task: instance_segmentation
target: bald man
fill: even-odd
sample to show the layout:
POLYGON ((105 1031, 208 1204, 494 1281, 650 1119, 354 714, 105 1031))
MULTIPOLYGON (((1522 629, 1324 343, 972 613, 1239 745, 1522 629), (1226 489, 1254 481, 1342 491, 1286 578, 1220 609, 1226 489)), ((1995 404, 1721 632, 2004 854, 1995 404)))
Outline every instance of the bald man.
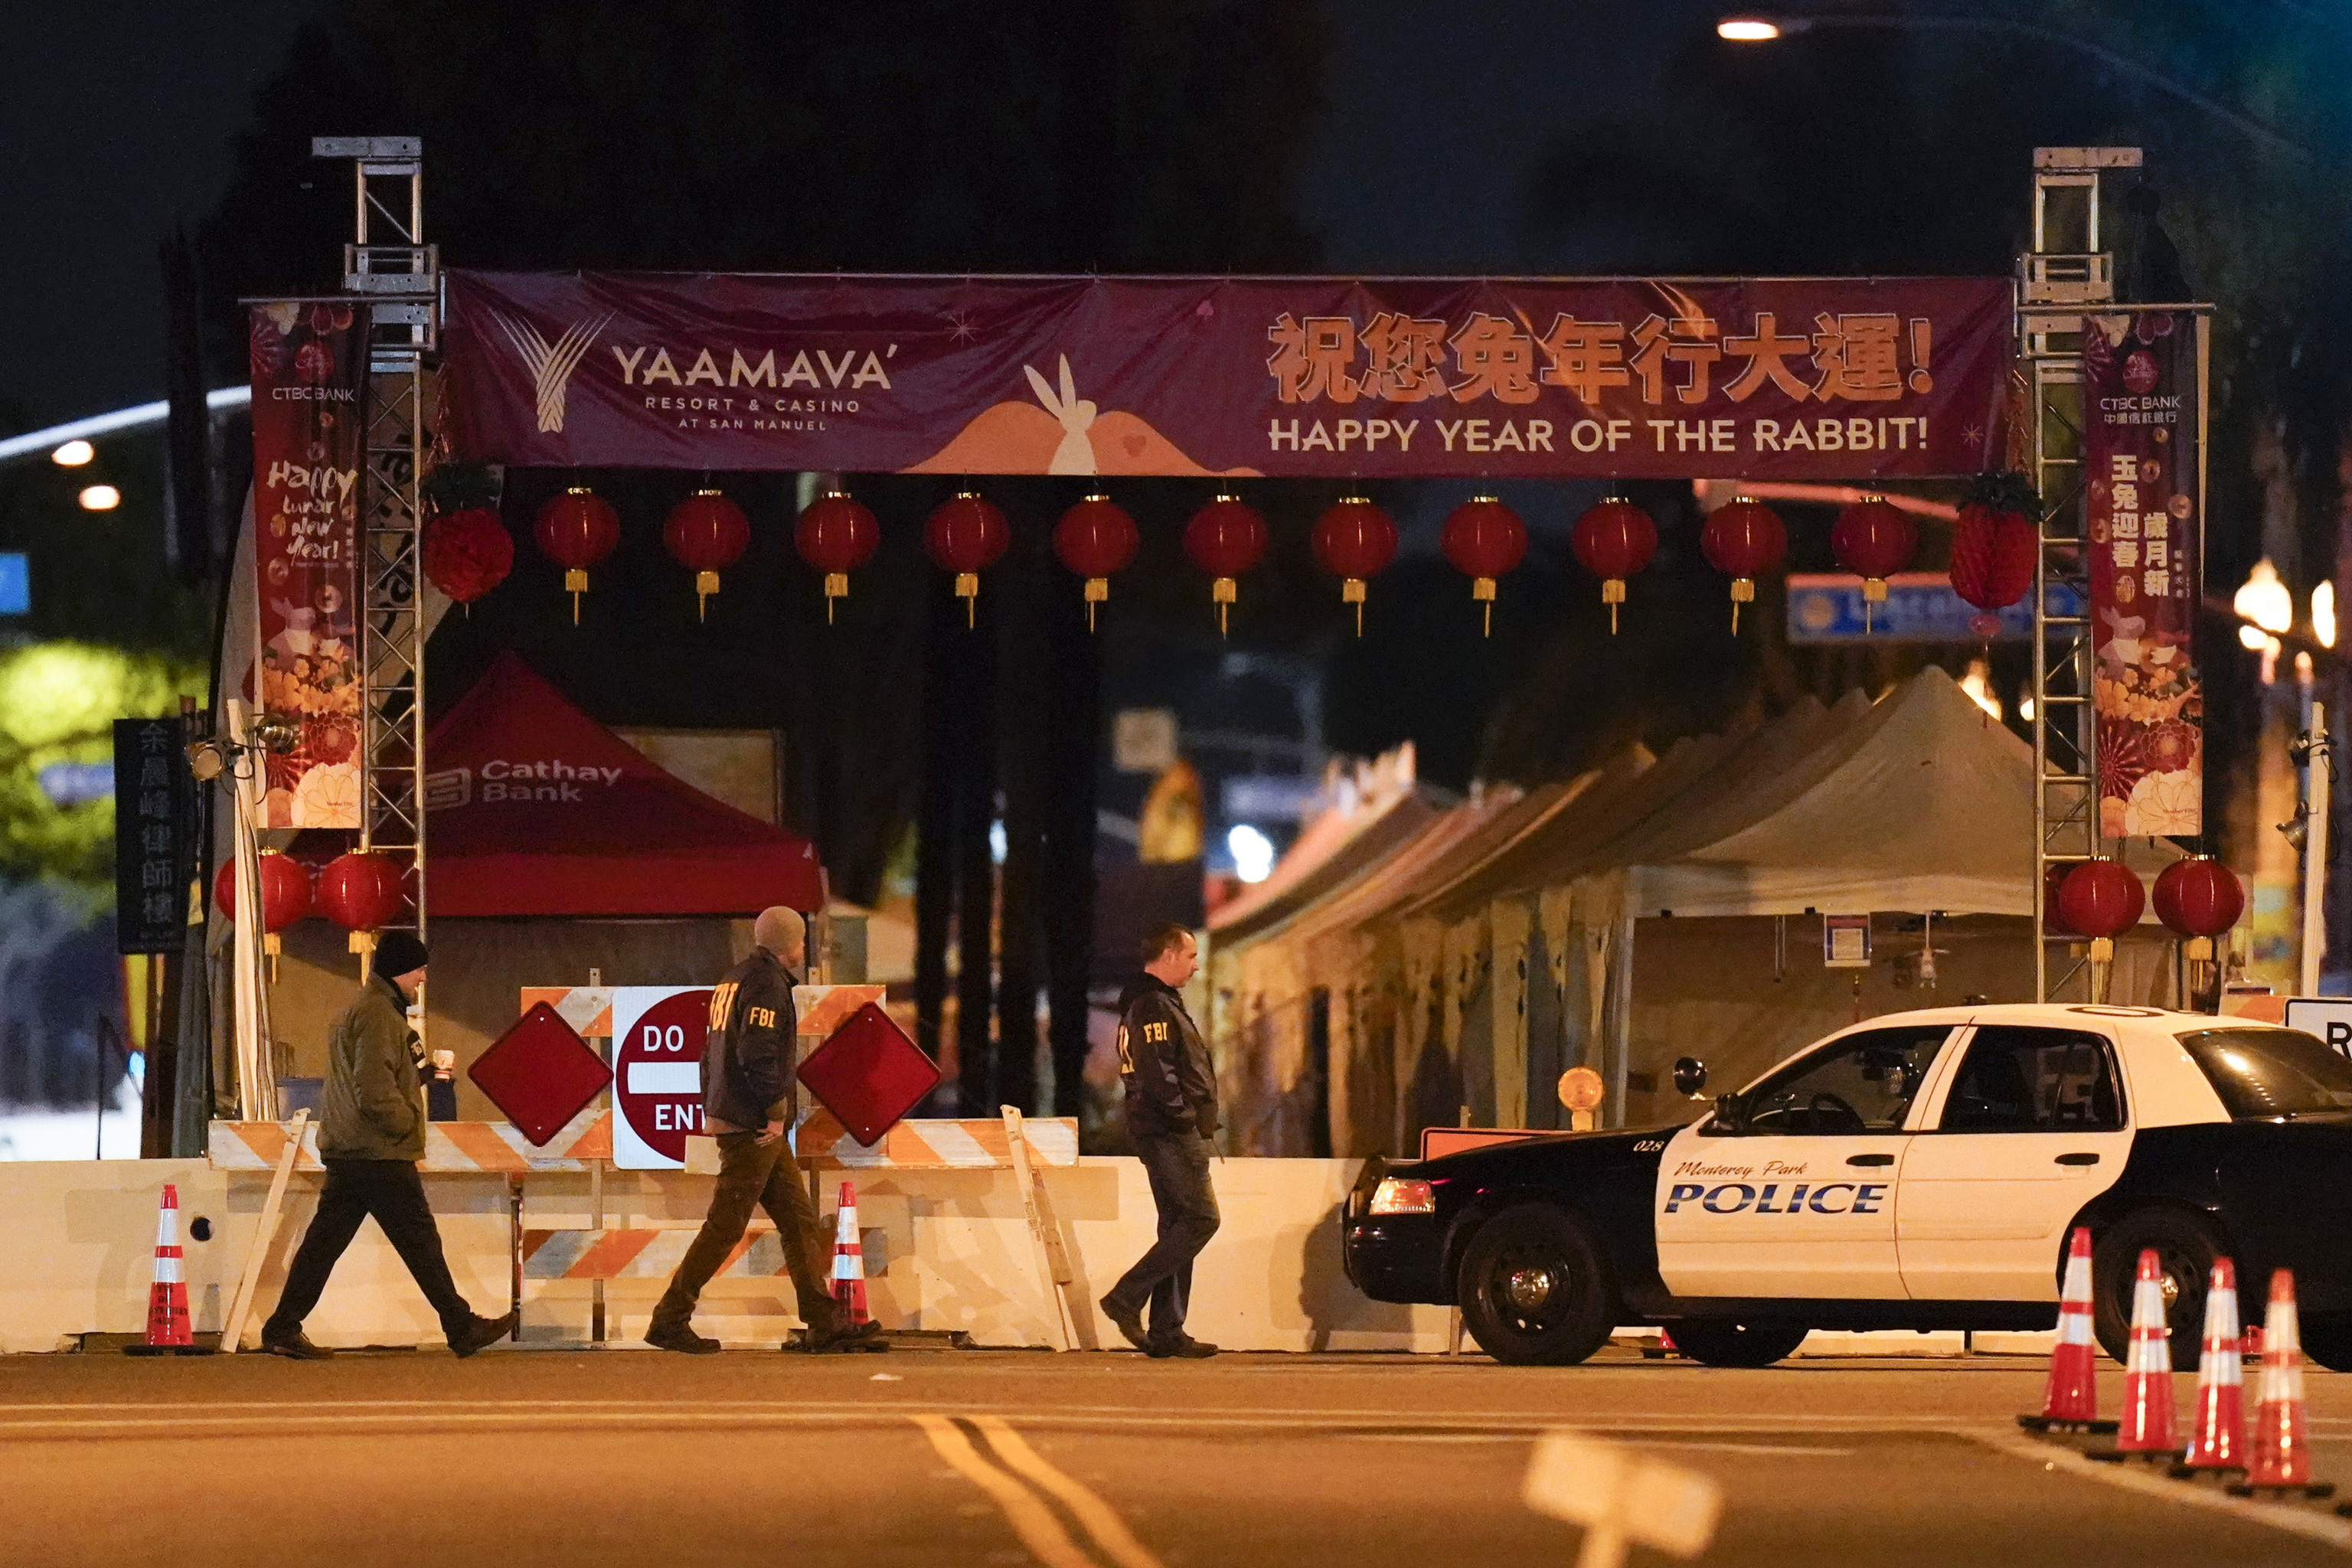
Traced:
POLYGON ((795 1119, 796 1020, 792 990, 804 957, 804 924, 799 912, 780 905, 761 912, 753 925, 753 950, 713 992, 702 1065, 704 1126, 718 1141, 721 1169, 706 1219, 654 1311, 646 1342, 659 1348, 694 1354, 716 1352, 720 1343, 693 1331, 691 1321, 700 1291, 740 1245, 755 1205, 764 1208, 775 1225, 806 1329, 805 1348, 815 1352, 887 1349, 876 1323, 852 1326, 831 1293, 814 1204, 791 1156, 785 1135, 795 1119))

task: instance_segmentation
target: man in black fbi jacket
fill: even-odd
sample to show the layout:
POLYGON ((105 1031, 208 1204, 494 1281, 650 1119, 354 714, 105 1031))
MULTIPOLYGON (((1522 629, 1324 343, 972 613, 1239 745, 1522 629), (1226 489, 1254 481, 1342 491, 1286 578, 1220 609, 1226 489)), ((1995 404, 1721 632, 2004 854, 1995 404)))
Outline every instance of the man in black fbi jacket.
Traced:
POLYGON ((1178 991, 1200 966, 1195 938, 1181 925, 1168 922, 1143 941, 1144 973, 1122 995, 1118 1048, 1129 1131, 1148 1177, 1159 1216, 1158 1240, 1101 1300, 1099 1305, 1129 1342, 1155 1359, 1212 1357, 1218 1348, 1183 1332, 1194 1258, 1217 1231, 1221 1218, 1210 1178, 1210 1140, 1219 1127, 1213 1074, 1205 1045, 1178 991), (1141 1312, 1148 1301, 1151 1312, 1148 1331, 1141 1312))
POLYGON ((804 956, 804 924, 798 911, 778 905, 761 913, 753 927, 753 950, 713 991, 701 1071, 705 1131, 716 1135, 721 1168, 705 1223, 684 1256, 655 1310, 645 1340, 658 1348, 697 1354, 716 1352, 721 1344, 695 1332, 689 1325, 699 1293, 740 1242, 755 1205, 765 1209, 776 1226, 811 1352, 887 1349, 877 1323, 851 1326, 828 1289, 828 1250, 819 1235, 814 1205, 785 1138, 795 1119, 797 1048, 793 984, 804 956))

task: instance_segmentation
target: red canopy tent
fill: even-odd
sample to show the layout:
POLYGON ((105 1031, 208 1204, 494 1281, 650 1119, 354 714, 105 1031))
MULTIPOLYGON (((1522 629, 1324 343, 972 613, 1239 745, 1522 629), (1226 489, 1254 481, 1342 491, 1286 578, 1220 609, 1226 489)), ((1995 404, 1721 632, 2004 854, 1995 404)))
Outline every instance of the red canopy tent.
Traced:
POLYGON ((506 651, 429 733, 426 791, 432 868, 427 887, 430 917, 635 917, 748 916, 774 904, 814 910, 822 899, 818 862, 809 841, 711 798, 670 774, 577 709, 518 656, 506 651))

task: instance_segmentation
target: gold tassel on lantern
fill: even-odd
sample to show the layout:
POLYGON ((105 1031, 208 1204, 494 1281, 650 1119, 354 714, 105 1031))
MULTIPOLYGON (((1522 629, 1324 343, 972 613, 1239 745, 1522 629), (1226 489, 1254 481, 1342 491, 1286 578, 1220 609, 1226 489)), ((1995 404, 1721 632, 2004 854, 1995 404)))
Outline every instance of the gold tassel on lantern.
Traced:
POLYGON ((1213 581, 1213 601, 1217 606, 1221 637, 1228 634, 1228 617, 1230 606, 1237 601, 1237 579, 1221 575, 1213 581))
POLYGON ((1355 606, 1356 634, 1360 639, 1363 634, 1363 617, 1368 584, 1366 579, 1350 577, 1342 580, 1342 602, 1355 606))
POLYGON ((847 573, 828 573, 824 578, 824 593, 825 597, 828 625, 834 624, 835 601, 846 597, 849 592, 849 582, 847 573))
POLYGON ((1865 578, 1864 582, 1864 625, 1865 636, 1872 632, 1872 606, 1885 604, 1888 597, 1888 584, 1885 578, 1865 578))
POLYGON ((1754 578, 1739 577, 1733 580, 1730 586, 1731 612, 1731 631, 1736 637, 1738 628, 1740 605, 1754 602, 1756 595, 1756 584, 1754 578))
POLYGON ((976 601, 980 587, 980 578, 977 573, 960 573, 955 577, 953 593, 966 601, 968 630, 976 626, 976 601))
POLYGON ((1627 601, 1627 582, 1621 578, 1605 579, 1602 585, 1602 600, 1610 610, 1612 636, 1618 634, 1618 607, 1627 601))
POLYGON ((1484 618, 1481 637, 1491 637, 1491 624, 1492 609, 1498 591, 1496 578, 1481 576, 1474 579, 1472 588, 1473 600, 1482 603, 1484 618))
POLYGON ((709 597, 719 592, 719 574, 714 571, 702 571, 697 573, 695 587, 698 596, 698 621, 707 620, 707 603, 709 597))
POLYGON ((1084 600, 1086 606, 1089 633, 1096 631, 1096 607, 1108 599, 1109 579, 1102 577, 1088 577, 1084 584, 1084 600))

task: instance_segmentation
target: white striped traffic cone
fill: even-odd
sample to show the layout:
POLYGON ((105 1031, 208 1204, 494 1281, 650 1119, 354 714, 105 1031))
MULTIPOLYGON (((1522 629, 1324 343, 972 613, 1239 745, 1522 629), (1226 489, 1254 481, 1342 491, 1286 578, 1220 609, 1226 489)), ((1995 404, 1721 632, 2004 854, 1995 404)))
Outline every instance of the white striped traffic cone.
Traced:
POLYGON ((2179 1452, 2175 1437, 2171 1363, 2162 1269, 2158 1252, 2145 1247, 2138 1257, 2126 1364, 2125 1400, 2116 1447, 2123 1454, 2172 1457, 2179 1452))
POLYGON ((2313 1484, 2299 1337, 2299 1320, 2291 1270, 2281 1268, 2273 1272, 2267 1306, 2258 1398, 2245 1481, 2228 1489, 2242 1495, 2263 1489, 2301 1489, 2313 1498, 2331 1495, 2331 1484, 2313 1484))
POLYGON ((2185 1478, 2200 1471, 2222 1471, 2244 1469, 2246 1461, 2242 1408, 2242 1344, 2233 1261, 2225 1258, 2215 1261, 2209 1280, 2199 1376, 2195 1426, 2188 1453, 2171 1473, 2185 1478))
POLYGON ((2094 1352, 2091 1237, 2087 1227, 2076 1226, 2072 1234, 2063 1288, 2057 1340, 2050 1367, 2043 1410, 2039 1415, 2019 1415, 2019 1424, 2030 1430, 2115 1431, 2116 1423, 2097 1420, 2094 1352))
POLYGON ((176 1184, 167 1184, 163 1188, 144 1344, 151 1347, 194 1346, 179 1238, 176 1184))
POLYGON ((841 1184, 836 1215, 836 1236, 831 1278, 831 1294, 843 1304, 845 1323, 853 1326, 865 1324, 869 1320, 861 1240, 854 1184, 846 1180, 841 1184))

